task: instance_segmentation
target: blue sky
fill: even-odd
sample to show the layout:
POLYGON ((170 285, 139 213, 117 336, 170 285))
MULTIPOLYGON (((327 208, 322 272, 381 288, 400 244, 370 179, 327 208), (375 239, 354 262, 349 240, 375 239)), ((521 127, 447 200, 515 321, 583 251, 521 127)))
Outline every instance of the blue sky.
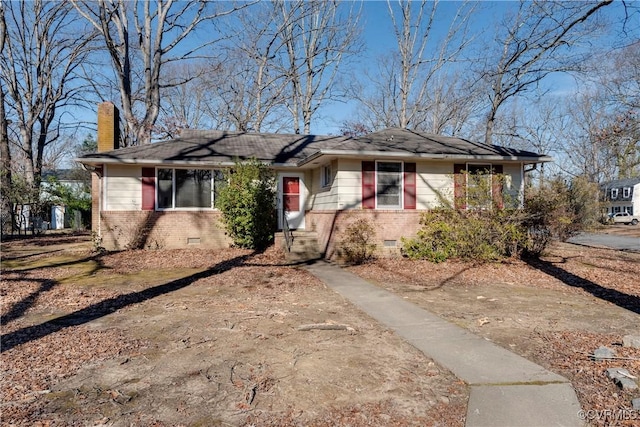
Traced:
MULTIPOLYGON (((366 49, 360 60, 360 67, 369 67, 378 55, 396 48, 397 46, 391 21, 389 17, 387 0, 379 1, 365 1, 363 5, 361 22, 363 26, 362 34, 366 49)), ((508 11, 518 7, 518 1, 480 1, 473 3, 475 8, 471 21, 471 32, 482 41, 489 42, 495 38, 499 23, 508 15, 508 11)), ((315 120, 312 132, 320 134, 339 134, 340 125, 345 118, 351 118, 355 113, 354 103, 349 103, 333 103, 323 108, 320 113, 322 120, 315 120)), ((549 94, 564 95, 569 95, 576 90, 576 80, 570 75, 554 75, 544 81, 545 88, 549 88, 549 94)), ((438 7, 438 16, 435 34, 445 34, 456 11, 463 3, 458 1, 441 1, 438 7)), ((606 17, 614 22, 619 22, 624 16, 625 11, 622 2, 616 0, 615 4, 603 8, 606 17)), ((608 46, 615 46, 620 39, 619 31, 616 31, 596 41, 595 47, 600 48, 608 46)), ((628 24, 629 34, 640 40, 640 33, 637 29, 640 25, 640 18, 637 13, 630 17, 628 24)), ((632 6, 640 6, 640 2, 632 2, 632 6)), ((397 2, 392 1, 393 7, 397 6, 397 2)))
MULTIPOLYGON (((397 44, 392 23, 389 14, 389 8, 386 0, 363 1, 362 14, 360 22, 362 26, 362 39, 366 49, 357 60, 361 68, 368 68, 381 55, 397 49, 397 44)), ((355 113, 354 102, 341 103, 335 102, 321 109, 322 120, 315 120, 312 129, 312 133, 323 134, 338 134, 343 120, 351 118, 355 113)), ((448 30, 453 15, 462 3, 455 1, 444 1, 438 7, 438 25, 434 28, 434 32, 441 35, 448 30)), ((485 14, 490 2, 484 2, 484 4, 478 4, 478 13, 485 14)), ((391 2, 393 8, 397 8, 397 2, 391 2)), ((476 30, 483 31, 481 26, 476 30)), ((485 19, 478 19, 480 23, 485 19)))
MULTIPOLYGON (((366 48, 357 61, 356 69, 371 68, 373 63, 379 55, 397 48, 396 42, 388 12, 388 6, 385 0, 379 1, 365 1, 362 5, 362 15, 361 20, 363 41, 366 48)), ((519 5, 514 1, 480 2, 473 3, 476 8, 472 17, 472 33, 482 40, 488 41, 494 39, 497 25, 503 18, 508 10, 519 5)), ((347 119, 354 119, 356 111, 354 102, 334 102, 325 104, 313 120, 311 132, 318 134, 338 134, 343 121, 347 119)), ((457 1, 441 1, 439 5, 437 25, 435 29, 435 35, 446 33, 453 15, 463 2, 457 1)), ((569 76, 556 76, 544 83, 550 86, 552 92, 561 92, 570 94, 575 88, 575 80, 569 76)), ((622 3, 618 1, 616 5, 608 6, 604 9, 609 16, 619 17, 623 11, 622 3)), ((202 39, 211 36, 206 31, 200 30, 198 36, 202 39)), ((639 20, 636 14, 633 24, 638 26, 639 20)), ((93 112, 86 118, 90 123, 93 119, 93 112)), ((397 1, 392 1, 392 6, 397 6, 397 1)), ((116 98, 114 102, 119 103, 116 98)), ((607 43, 611 42, 610 38, 607 43)))

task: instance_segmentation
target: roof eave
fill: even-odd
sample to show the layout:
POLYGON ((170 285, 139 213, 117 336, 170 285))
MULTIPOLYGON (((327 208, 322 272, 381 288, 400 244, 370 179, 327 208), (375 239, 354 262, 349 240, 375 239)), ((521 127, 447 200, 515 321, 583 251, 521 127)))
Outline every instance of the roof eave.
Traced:
POLYGON ((326 156, 370 157, 383 158, 414 158, 434 160, 482 160, 505 161, 521 162, 527 164, 552 162, 553 158, 549 156, 511 156, 489 155, 448 154, 434 154, 422 153, 418 154, 406 152, 386 152, 376 151, 344 150, 320 150, 305 158, 297 162, 296 166, 301 167, 321 157, 326 156))
MULTIPOLYGON (((416 154, 405 152, 391 152, 348 150, 320 150, 294 163, 270 163, 274 167, 302 167, 324 156, 332 156, 378 158, 413 158, 427 160, 472 160, 521 162, 527 164, 553 162, 552 158, 548 156, 539 156, 533 157, 519 156, 449 154, 430 154, 424 153, 416 154)), ((97 166, 103 164, 150 165, 210 166, 232 167, 236 163, 232 161, 209 161, 195 160, 191 161, 177 160, 145 159, 127 159, 95 157, 75 158, 76 162, 88 165, 97 166)))
POLYGON ((196 160, 192 161, 176 160, 144 159, 127 159, 105 158, 77 158, 73 160, 82 164, 96 166, 106 164, 145 165, 171 165, 194 166, 219 166, 230 167, 235 165, 235 162, 231 161, 206 161, 196 160))

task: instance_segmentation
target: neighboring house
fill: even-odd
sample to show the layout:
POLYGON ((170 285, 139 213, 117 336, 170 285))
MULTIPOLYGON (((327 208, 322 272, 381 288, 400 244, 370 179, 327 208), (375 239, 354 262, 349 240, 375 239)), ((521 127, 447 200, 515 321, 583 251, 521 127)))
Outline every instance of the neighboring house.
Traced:
MULTIPOLYGON (((44 171, 42 175, 42 180, 41 187, 43 191, 41 199, 50 201, 56 198, 50 193, 51 189, 51 180, 55 180, 60 185, 67 188, 77 197, 87 200, 91 196, 89 184, 91 178, 86 171, 78 168, 79 169, 60 169, 44 171)), ((54 201, 51 205, 50 215, 47 222, 48 228, 53 229, 61 229, 80 226, 82 222, 82 216, 80 212, 71 212, 67 207, 62 204, 58 204, 54 201)))
POLYGON ((600 186, 602 187, 607 214, 611 215, 622 212, 627 212, 632 215, 640 215, 640 178, 631 178, 612 181, 600 186))
POLYGON ((522 204, 525 184, 525 172, 535 164, 552 161, 549 157, 531 152, 481 144, 457 138, 420 133, 404 129, 388 129, 357 138, 344 137, 185 130, 178 139, 141 146, 113 149, 117 128, 118 112, 109 102, 99 106, 98 153, 84 156, 77 160, 93 171, 93 229, 101 238, 106 249, 122 249, 128 245, 173 248, 194 245, 211 248, 227 247, 230 242, 220 222, 221 214, 215 207, 216 190, 221 183, 222 170, 234 166, 236 159, 255 158, 271 165, 278 177, 278 225, 281 229, 285 218, 292 229, 316 231, 323 254, 331 257, 346 225, 358 217, 370 218, 376 227, 379 247, 397 247, 402 237, 413 237, 419 228, 420 214, 425 210, 446 204, 467 209, 466 188, 473 185, 462 172, 485 172, 494 200, 501 202, 506 195, 522 204), (504 181, 493 180, 497 174, 504 174, 504 181))
POLYGON ((41 232, 50 229, 62 229, 70 226, 74 222, 79 223, 75 219, 71 217, 72 213, 67 211, 63 205, 56 204, 54 198, 51 193, 51 180, 53 179, 63 186, 68 188, 80 197, 84 195, 87 199, 91 197, 90 190, 87 185, 91 178, 85 170, 79 169, 58 169, 54 170, 47 170, 42 173, 40 201, 34 212, 32 204, 18 204, 14 205, 14 214, 17 227, 21 230, 31 230, 35 232, 41 232))

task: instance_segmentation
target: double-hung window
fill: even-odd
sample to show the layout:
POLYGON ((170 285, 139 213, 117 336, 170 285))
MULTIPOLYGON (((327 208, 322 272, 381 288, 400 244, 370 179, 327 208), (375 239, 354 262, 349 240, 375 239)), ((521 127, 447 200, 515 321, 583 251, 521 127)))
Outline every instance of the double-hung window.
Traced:
POLYGON ((212 209, 215 205, 215 193, 223 183, 222 172, 208 169, 178 169, 158 168, 157 173, 157 209, 212 209))
POLYGON ((501 165, 467 163, 467 164, 454 164, 454 204, 457 209, 489 209, 494 207, 503 208, 503 166, 501 165))
POLYGON ((332 169, 330 164, 327 164, 321 167, 321 186, 322 188, 331 187, 333 178, 332 173, 332 169))
POLYGON ((390 209, 394 210, 405 209, 416 209, 417 202, 416 183, 416 176, 417 174, 416 163, 411 162, 391 161, 362 161, 362 209, 390 209))
POLYGON ((382 209, 402 209, 402 186, 403 170, 401 162, 376 162, 376 207, 382 209))
POLYGON ((630 187, 624 187, 623 190, 623 198, 629 198, 630 196, 631 191, 630 187))
POLYGON ((478 164, 468 164, 467 169, 467 207, 473 209, 486 209, 491 207, 493 202, 492 195, 492 166, 489 164, 482 165, 478 164))

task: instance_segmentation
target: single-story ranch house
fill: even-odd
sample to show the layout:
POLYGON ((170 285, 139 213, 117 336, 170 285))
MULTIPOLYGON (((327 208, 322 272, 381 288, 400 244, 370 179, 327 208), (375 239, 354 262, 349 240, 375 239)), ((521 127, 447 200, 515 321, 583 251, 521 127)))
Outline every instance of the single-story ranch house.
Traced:
POLYGON ((216 208, 216 191, 222 177, 221 170, 234 166, 236 160, 255 158, 270 165, 278 176, 278 228, 283 229, 285 217, 291 229, 316 232, 322 255, 332 257, 345 226, 360 217, 370 218, 375 226, 378 246, 387 250, 399 246, 401 237, 413 237, 419 228, 420 214, 426 210, 446 204, 464 209, 468 175, 462 172, 483 172, 487 178, 500 174, 505 179, 490 186, 495 200, 507 194, 522 204, 526 172, 539 163, 552 161, 550 157, 531 152, 473 142, 458 138, 421 133, 405 129, 392 128, 357 137, 184 130, 177 139, 140 146, 117 149, 118 111, 111 103, 102 103, 98 110, 98 152, 76 159, 92 172, 93 215, 92 228, 106 249, 122 249, 128 246, 174 248, 194 246, 209 248, 228 247, 230 242, 220 221, 221 214, 216 208))

